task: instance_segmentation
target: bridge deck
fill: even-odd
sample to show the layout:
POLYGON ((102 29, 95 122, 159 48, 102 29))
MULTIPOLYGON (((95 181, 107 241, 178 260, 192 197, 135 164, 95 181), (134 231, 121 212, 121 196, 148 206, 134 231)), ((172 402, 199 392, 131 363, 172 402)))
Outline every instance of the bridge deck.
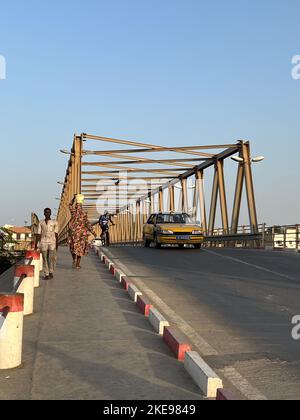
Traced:
POLYGON ((23 399, 67 399, 112 400, 119 399, 130 400, 141 399, 176 400, 187 400, 202 399, 201 393, 185 371, 182 365, 174 359, 160 337, 155 334, 147 320, 140 314, 135 306, 109 273, 99 264, 99 259, 92 255, 83 260, 83 267, 81 271, 72 270, 70 257, 66 248, 61 248, 59 255, 55 280, 43 284, 36 294, 35 314, 25 319, 23 366, 17 370, 0 372, 0 400, 23 399))

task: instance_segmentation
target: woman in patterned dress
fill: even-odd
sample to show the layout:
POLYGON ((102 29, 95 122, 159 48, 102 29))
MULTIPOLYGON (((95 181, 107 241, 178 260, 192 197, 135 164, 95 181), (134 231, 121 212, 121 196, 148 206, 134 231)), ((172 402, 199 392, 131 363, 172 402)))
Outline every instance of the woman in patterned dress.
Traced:
POLYGON ((80 269, 81 258, 88 254, 88 239, 90 234, 96 236, 92 226, 88 219, 87 214, 83 210, 81 204, 76 203, 76 195, 69 206, 71 214, 71 219, 69 225, 68 237, 68 241, 70 249, 73 259, 73 268, 80 269))

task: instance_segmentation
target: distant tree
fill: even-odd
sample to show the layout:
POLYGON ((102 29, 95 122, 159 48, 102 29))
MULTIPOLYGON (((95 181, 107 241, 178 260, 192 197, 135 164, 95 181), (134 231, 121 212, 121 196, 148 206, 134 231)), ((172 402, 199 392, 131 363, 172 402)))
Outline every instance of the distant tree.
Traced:
POLYGON ((17 242, 13 240, 12 235, 12 234, 9 230, 4 228, 0 228, 0 274, 7 270, 8 269, 16 262, 17 258, 11 250, 11 245, 16 243, 17 242))

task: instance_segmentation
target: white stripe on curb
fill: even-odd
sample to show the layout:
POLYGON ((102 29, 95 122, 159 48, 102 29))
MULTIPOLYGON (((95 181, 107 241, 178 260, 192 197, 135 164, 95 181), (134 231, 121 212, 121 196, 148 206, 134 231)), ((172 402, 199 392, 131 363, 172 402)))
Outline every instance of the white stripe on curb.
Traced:
POLYGON ((204 361, 197 352, 187 352, 186 355, 184 364, 185 368, 207 398, 216 398, 217 394, 217 390, 223 388, 223 384, 221 379, 218 376, 204 361))
POLYGON ((107 259, 105 263, 105 264, 108 269, 110 269, 111 264, 112 264, 111 260, 107 259))
POLYGON ((118 269, 115 269, 115 276, 120 283, 121 283, 123 278, 127 276, 124 273, 118 269))
POLYGON ((134 302, 137 303, 138 296, 142 296, 142 294, 137 287, 132 284, 130 284, 128 288, 128 293, 134 302))
POLYGON ((157 309, 153 308, 150 309, 149 317, 149 321, 153 327, 156 332, 160 335, 163 335, 165 326, 166 327, 168 327, 170 326, 169 322, 165 319, 157 309))

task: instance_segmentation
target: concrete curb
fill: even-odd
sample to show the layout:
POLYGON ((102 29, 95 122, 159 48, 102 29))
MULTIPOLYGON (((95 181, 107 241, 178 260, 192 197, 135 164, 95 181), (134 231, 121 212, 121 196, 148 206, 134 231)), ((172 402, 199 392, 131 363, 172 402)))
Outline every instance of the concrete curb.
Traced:
POLYGON ((149 300, 145 297, 141 296, 138 296, 137 301, 137 305, 141 312, 148 318, 149 318, 150 309, 154 308, 153 307, 153 306, 149 300))
POLYGON ((156 332, 160 335, 163 336, 165 327, 170 327, 170 325, 169 323, 163 316, 159 311, 154 308, 151 308, 149 314, 149 321, 153 327, 156 332))
POLYGON ((103 251, 95 247, 94 250, 101 260, 124 288, 143 313, 149 320, 154 329, 163 339, 176 356, 179 361, 183 361, 185 369, 204 394, 205 397, 217 400, 238 400, 233 395, 223 389, 223 382, 217 375, 205 362, 197 352, 193 352, 191 347, 176 329, 171 328, 169 323, 158 310, 154 308, 150 301, 142 294, 135 285, 128 280, 125 273, 112 262, 103 251))
POLYGON ((123 287, 127 292, 130 284, 130 283, 125 275, 124 277, 122 277, 121 283, 123 287))
POLYGON ((199 355, 198 353, 190 351, 192 352, 186 352, 184 365, 186 370, 194 380, 199 387, 207 398, 216 398, 219 390, 223 388, 223 384, 221 380, 218 376, 205 362, 199 355))
POLYGON ((137 303, 138 297, 141 296, 142 296, 142 294, 136 286, 132 284, 129 284, 128 288, 128 292, 130 296, 135 303, 137 303))
POLYGON ((165 327, 164 330, 163 339, 170 349, 175 355, 178 361, 184 361, 186 356, 186 353, 192 350, 192 349, 191 345, 186 342, 186 341, 177 330, 174 329, 169 327, 165 327))

